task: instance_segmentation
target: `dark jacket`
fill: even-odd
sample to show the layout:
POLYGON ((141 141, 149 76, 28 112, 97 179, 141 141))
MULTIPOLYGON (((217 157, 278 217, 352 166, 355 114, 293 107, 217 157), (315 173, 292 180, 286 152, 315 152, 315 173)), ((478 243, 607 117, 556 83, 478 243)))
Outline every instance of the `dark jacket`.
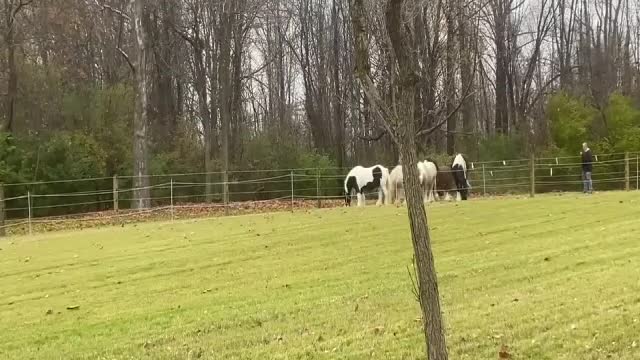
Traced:
POLYGON ((592 164, 593 160, 592 152, 589 148, 587 151, 582 152, 582 168, 583 172, 592 172, 593 168, 592 164))

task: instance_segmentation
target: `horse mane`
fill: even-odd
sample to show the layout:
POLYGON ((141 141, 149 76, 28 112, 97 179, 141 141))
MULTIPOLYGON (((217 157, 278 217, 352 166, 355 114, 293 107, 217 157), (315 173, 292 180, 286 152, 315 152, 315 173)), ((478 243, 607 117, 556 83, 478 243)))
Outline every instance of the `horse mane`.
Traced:
POLYGON ((461 153, 457 153, 453 158, 451 161, 452 167, 456 157, 459 156, 461 156, 467 166, 468 166, 469 162, 465 154, 461 153))

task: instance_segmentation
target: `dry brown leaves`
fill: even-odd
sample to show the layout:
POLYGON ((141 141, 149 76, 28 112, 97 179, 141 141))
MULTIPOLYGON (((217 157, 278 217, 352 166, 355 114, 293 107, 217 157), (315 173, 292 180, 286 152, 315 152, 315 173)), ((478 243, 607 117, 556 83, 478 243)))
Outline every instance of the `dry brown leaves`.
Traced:
MULTIPOLYGON (((166 221, 171 219, 172 212, 170 207, 162 207, 143 211, 129 210, 122 210, 118 212, 108 211, 77 215, 71 215, 59 217, 39 218, 32 220, 32 232, 37 233, 67 230, 77 230, 107 226, 117 226, 154 221, 166 221)), ((309 210, 317 208, 317 200, 271 200, 273 201, 251 201, 232 203, 228 204, 228 215, 233 216, 260 213, 309 210)), ((225 207, 220 204, 196 204, 182 203, 176 205, 173 210, 173 216, 175 220, 186 219, 218 217, 225 216, 225 207)), ((28 225, 21 220, 12 222, 19 225, 8 227, 8 234, 13 235, 27 234, 29 230, 28 225)), ((327 208, 343 206, 344 202, 340 200, 323 200, 321 206, 327 208)))

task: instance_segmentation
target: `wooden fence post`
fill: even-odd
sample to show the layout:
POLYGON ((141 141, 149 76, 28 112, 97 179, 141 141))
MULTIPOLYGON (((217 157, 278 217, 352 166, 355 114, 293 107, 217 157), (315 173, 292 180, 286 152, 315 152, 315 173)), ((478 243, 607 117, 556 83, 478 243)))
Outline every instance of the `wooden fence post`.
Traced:
POLYGON ((292 170, 290 175, 291 179, 291 210, 293 213, 294 209, 294 173, 292 170))
POLYGON ((535 191, 536 193, 535 184, 535 156, 532 152, 529 160, 530 164, 530 197, 535 197, 535 191))
POLYGON ((174 184, 173 178, 171 178, 170 181, 170 205, 171 221, 174 221, 175 216, 174 213, 174 188, 173 184, 174 184))
POLYGON ((119 183, 118 179, 117 174, 113 176, 113 208, 115 212, 119 212, 119 183))
POLYGON ((228 208, 229 202, 229 181, 228 172, 226 169, 223 173, 223 194, 224 212, 225 216, 229 216, 229 206, 228 208))
POLYGON ((626 191, 630 191, 630 169, 629 158, 629 154, 627 151, 625 154, 625 189, 626 191))
POLYGON ((4 237, 6 235, 5 224, 5 208, 4 185, 0 183, 0 237, 4 237))
POLYGON ((483 186, 483 195, 485 198, 487 194, 486 191, 486 179, 485 164, 482 164, 482 168, 483 186))
POLYGON ((640 166, 639 168, 640 162, 640 155, 636 154, 636 190, 640 190, 640 166))
POLYGON ((316 193, 317 203, 317 207, 320 208, 322 207, 320 195, 320 171, 321 170, 317 169, 316 180, 316 193))
POLYGON ((27 194, 28 210, 28 231, 29 235, 32 235, 32 208, 31 199, 32 199, 30 190, 27 194))

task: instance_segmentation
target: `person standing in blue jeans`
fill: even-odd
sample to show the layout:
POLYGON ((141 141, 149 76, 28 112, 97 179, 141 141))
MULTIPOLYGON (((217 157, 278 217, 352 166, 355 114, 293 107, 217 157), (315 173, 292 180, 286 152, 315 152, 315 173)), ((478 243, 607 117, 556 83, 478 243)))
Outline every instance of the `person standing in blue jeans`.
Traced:
POLYGON ((593 167, 592 162, 593 164, 593 158, 592 153, 588 146, 586 142, 582 144, 583 150, 581 154, 582 158, 582 170, 583 192, 586 194, 590 194, 593 192, 592 173, 593 167))

